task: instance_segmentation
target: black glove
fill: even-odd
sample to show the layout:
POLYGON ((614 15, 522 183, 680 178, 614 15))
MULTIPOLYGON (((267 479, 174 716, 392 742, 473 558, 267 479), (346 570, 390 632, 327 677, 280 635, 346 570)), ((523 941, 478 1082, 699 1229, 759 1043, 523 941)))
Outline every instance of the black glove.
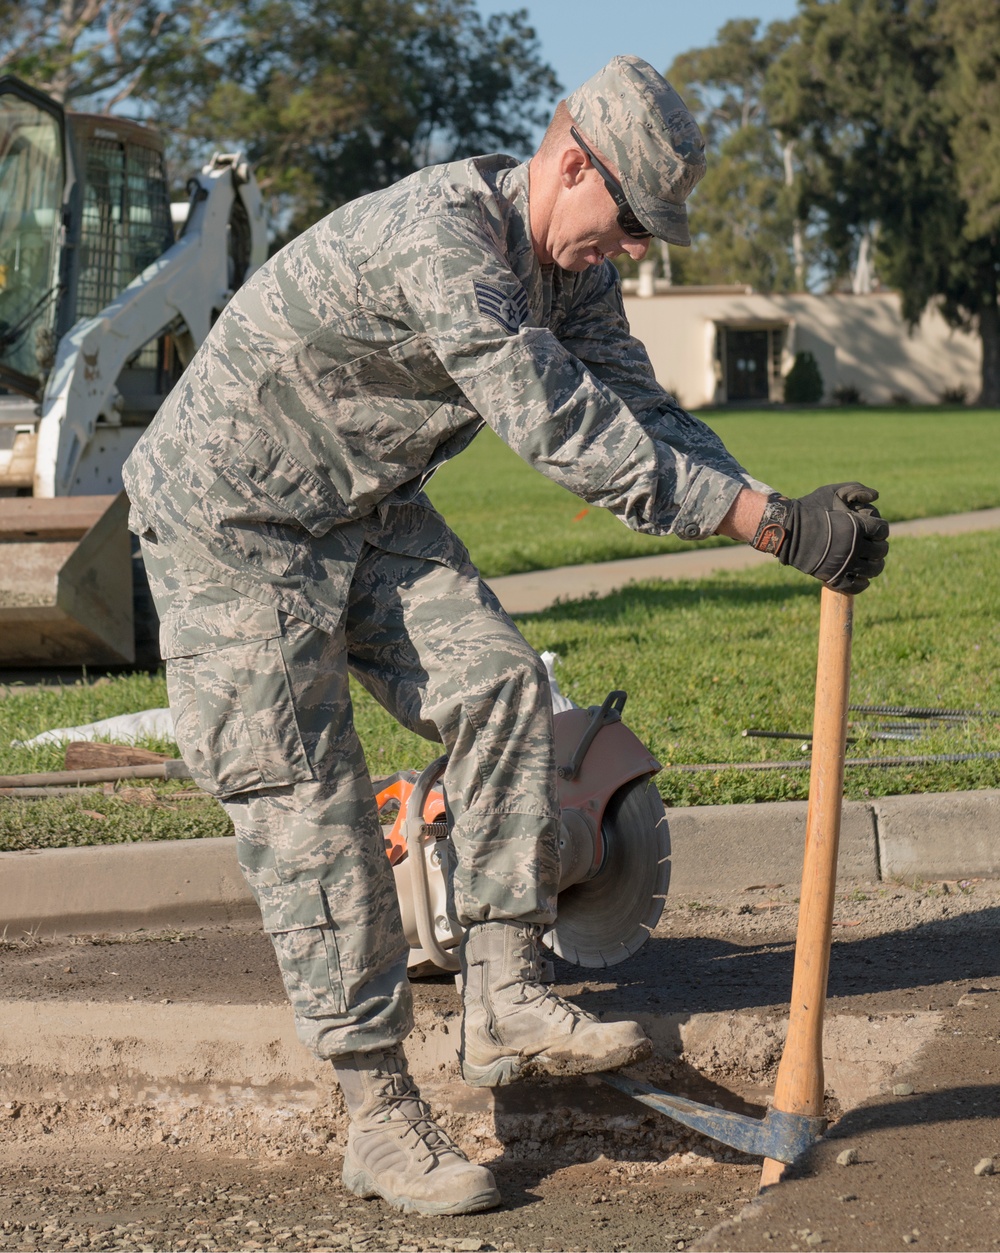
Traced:
POLYGON ((879 492, 854 482, 824 486, 801 498, 773 497, 766 506, 752 546, 762 551, 774 554, 782 564, 790 565, 819 579, 833 590, 856 594, 866 589, 869 582, 883 570, 888 547, 889 526, 873 506, 879 492))

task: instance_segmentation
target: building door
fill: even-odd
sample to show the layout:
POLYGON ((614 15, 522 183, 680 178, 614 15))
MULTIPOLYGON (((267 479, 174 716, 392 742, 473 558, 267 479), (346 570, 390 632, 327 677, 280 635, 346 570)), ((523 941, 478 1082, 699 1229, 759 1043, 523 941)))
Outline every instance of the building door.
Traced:
POLYGON ((726 352, 725 357, 725 376, 726 398, 727 402, 754 401, 766 401, 770 399, 769 372, 770 332, 766 329, 741 329, 725 327, 726 352))

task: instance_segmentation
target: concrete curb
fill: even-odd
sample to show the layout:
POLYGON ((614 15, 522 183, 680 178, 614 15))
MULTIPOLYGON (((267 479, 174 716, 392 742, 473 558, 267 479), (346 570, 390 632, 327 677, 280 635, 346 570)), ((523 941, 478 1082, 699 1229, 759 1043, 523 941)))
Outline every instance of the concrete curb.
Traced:
POLYGON ((154 927, 221 924, 255 916, 256 907, 237 864, 233 837, 211 838, 0 853, 0 929, 9 937, 28 930, 48 935, 154 927))
MULTIPOLYGON (((225 837, 0 854, 0 930, 11 936, 27 931, 56 934, 133 929, 137 927, 210 925, 256 917, 256 907, 236 864, 234 840, 225 837)), ((844 804, 839 865, 841 880, 955 879, 1000 877, 1000 789, 904 796, 844 804)), ((807 801, 677 808, 668 811, 673 848, 670 892, 673 899, 767 884, 794 884, 800 881, 807 801)))

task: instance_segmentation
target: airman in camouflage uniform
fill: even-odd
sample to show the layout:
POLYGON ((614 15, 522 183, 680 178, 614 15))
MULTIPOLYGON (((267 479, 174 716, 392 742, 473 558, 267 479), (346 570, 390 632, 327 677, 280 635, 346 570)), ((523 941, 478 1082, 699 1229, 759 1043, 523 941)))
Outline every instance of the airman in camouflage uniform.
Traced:
POLYGON ((433 470, 466 447, 485 422, 532 467, 640 532, 697 539, 720 531, 753 541, 765 504, 780 499, 746 473, 706 426, 688 414, 656 383, 646 353, 629 332, 612 255, 644 256, 650 235, 688 244, 684 199, 705 168, 701 135, 676 92, 643 60, 620 56, 562 104, 530 165, 495 155, 428 169, 333 212, 278 253, 236 294, 131 457, 125 479, 157 607, 178 744, 200 786, 222 799, 236 827, 239 858, 274 944, 301 1038, 320 1057, 332 1059, 352 1116, 344 1178, 353 1191, 426 1213, 468 1212, 498 1203, 490 1172, 471 1164, 433 1122, 409 1078, 400 1044, 412 1025, 405 942, 366 765, 352 722, 349 671, 406 727, 444 745, 450 757, 445 781, 457 857, 453 898, 465 939, 463 1073, 471 1084, 507 1083, 525 1068, 576 1071, 626 1064, 649 1048, 635 1023, 603 1024, 547 991, 538 978, 537 938, 556 915, 558 813, 549 690, 543 666, 478 575, 465 549, 422 491, 433 470))

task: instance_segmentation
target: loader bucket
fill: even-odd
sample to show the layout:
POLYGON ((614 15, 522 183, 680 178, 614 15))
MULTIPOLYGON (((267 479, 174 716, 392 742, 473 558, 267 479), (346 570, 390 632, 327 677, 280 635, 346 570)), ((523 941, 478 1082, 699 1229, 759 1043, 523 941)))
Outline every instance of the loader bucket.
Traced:
POLYGON ((123 492, 115 496, 84 496, 47 499, 28 497, 0 498, 0 665, 84 665, 133 663, 135 656, 130 538, 127 526, 128 502, 123 492))

